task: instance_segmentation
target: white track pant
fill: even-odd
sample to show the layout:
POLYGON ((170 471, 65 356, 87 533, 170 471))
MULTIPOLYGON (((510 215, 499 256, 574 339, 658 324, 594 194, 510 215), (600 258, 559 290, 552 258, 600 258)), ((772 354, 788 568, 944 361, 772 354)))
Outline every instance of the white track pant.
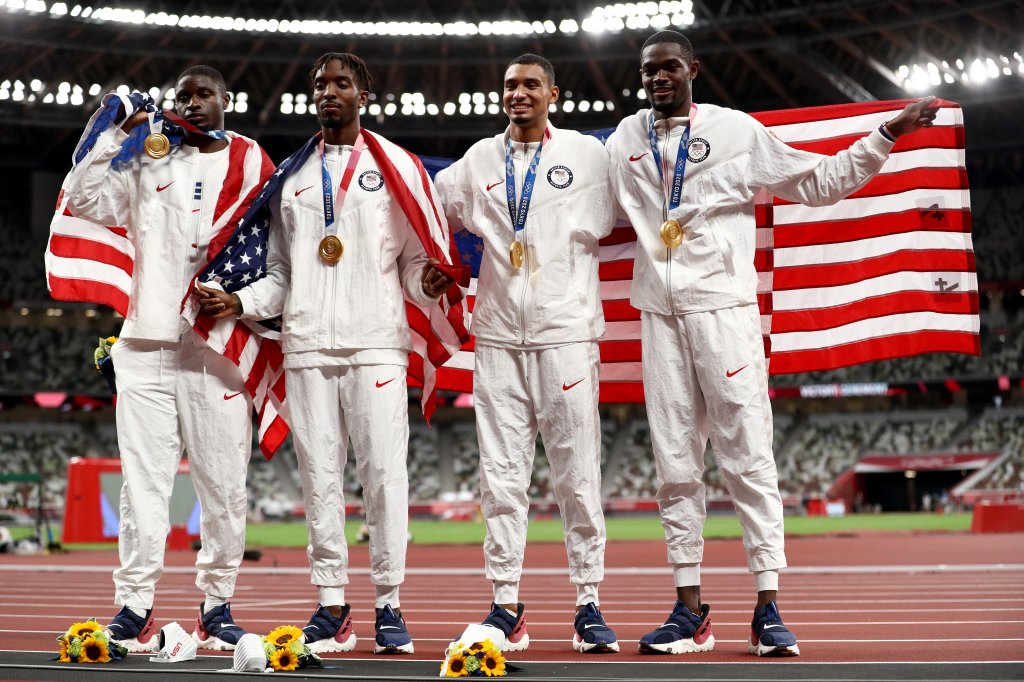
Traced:
POLYGON ((783 510, 772 449, 773 425, 758 308, 753 305, 675 316, 642 312, 643 376, 652 443, 660 485, 657 496, 668 547, 668 559, 673 564, 701 563, 703 552, 703 529, 706 516, 705 487, 702 481, 705 448, 710 436, 715 458, 740 519, 749 570, 756 571, 785 568, 783 510))
POLYGON ((408 526, 408 484, 407 459, 409 432, 405 367, 390 365, 357 365, 286 369, 290 422, 297 454, 310 541, 307 552, 311 568, 311 583, 320 586, 335 587, 348 584, 348 548, 344 533, 345 515, 343 476, 350 437, 352 441, 370 535, 371 581, 376 585, 399 585, 404 579, 408 526))
POLYGON ((594 584, 603 580, 606 535, 601 496, 600 427, 598 408, 598 344, 587 342, 540 350, 514 350, 478 345, 475 350, 474 397, 480 454, 481 507, 487 530, 484 548, 487 579, 518 584, 522 572, 528 522, 530 482, 539 428, 553 476, 553 493, 561 511, 571 580, 575 585, 594 584))
POLYGON ((247 506, 246 473, 252 446, 251 404, 236 366, 204 344, 119 340, 112 349, 117 384, 116 421, 124 482, 121 490, 119 543, 120 567, 113 572, 117 604, 142 609, 152 608, 156 584, 162 574, 165 543, 169 528, 169 500, 183 449, 188 455, 191 478, 201 506, 202 549, 198 552, 196 585, 207 594, 232 597, 244 549, 247 506))

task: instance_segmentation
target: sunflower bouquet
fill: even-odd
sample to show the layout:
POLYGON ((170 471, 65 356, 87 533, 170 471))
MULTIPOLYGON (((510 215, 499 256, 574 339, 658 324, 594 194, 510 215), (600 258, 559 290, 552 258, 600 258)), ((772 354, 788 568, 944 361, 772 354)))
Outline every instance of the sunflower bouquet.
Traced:
POLYGON ((482 676, 493 677, 506 675, 506 662, 499 648, 488 639, 481 642, 475 642, 468 645, 462 642, 455 643, 446 651, 446 657, 441 669, 441 676, 446 677, 482 676))
POLYGON ((111 640, 105 629, 94 618, 86 621, 72 624, 68 631, 57 638, 60 648, 58 660, 62 662, 95 663, 106 663, 111 661, 120 660, 127 656, 127 649, 111 640))
POLYGON ((309 647, 305 644, 302 630, 294 626, 287 625, 275 628, 266 636, 262 638, 264 649, 269 666, 275 671, 291 671, 313 665, 318 666, 322 665, 321 659, 310 651, 309 647))

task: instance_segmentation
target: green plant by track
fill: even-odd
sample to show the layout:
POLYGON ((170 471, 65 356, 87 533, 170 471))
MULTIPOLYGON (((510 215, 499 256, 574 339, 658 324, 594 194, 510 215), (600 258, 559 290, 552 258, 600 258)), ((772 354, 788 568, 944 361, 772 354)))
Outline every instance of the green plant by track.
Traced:
MULTIPOLYGON (((787 536, 866 532, 907 531, 947 531, 954 532, 970 530, 971 514, 886 513, 837 517, 786 516, 787 536)), ((415 544, 482 544, 485 532, 484 524, 478 521, 448 521, 412 519, 409 526, 415 544)), ((303 521, 250 523, 247 528, 247 547, 304 547, 307 543, 306 525, 303 521)), ((606 520, 609 541, 664 539, 663 532, 657 515, 627 515, 623 516, 608 516, 606 520)), ((560 518, 531 518, 528 535, 529 542, 563 542, 563 533, 560 518)), ((739 522, 734 515, 710 515, 707 520, 704 535, 706 539, 742 537, 739 522)), ((360 518, 351 518, 345 527, 349 543, 356 544, 355 534, 362 522, 360 518)), ((13 538, 18 539, 34 535, 34 528, 11 528, 13 538)), ((113 545, 70 545, 70 549, 98 549, 113 545)), ((60 538, 59 528, 54 528, 54 536, 60 538)))

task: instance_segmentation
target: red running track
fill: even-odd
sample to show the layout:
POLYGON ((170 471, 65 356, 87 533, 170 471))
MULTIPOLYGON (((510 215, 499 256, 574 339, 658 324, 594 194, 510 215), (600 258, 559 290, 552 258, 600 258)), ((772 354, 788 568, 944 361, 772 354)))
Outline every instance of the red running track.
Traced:
MULTIPOLYGON (((787 550, 792 568, 783 573, 779 603, 786 624, 799 636, 802 662, 929 662, 1024 661, 1024 534, 971 535, 966 533, 878 534, 789 538, 787 550)), ((53 651, 55 636, 72 622, 89 617, 109 618, 114 612, 110 572, 118 560, 112 550, 37 557, 0 556, 0 650, 53 651)), ((409 658, 440 661, 445 645, 469 623, 479 621, 488 611, 491 591, 482 574, 481 548, 473 546, 412 546, 409 551, 407 580, 402 589, 402 605, 417 651, 409 658)), ((601 588, 602 612, 619 637, 623 652, 599 658, 609 662, 679 660, 683 657, 652 657, 635 654, 638 637, 662 623, 675 600, 662 542, 610 542, 606 578, 601 588)), ((510 661, 578 661, 596 658, 573 652, 570 645, 575 592, 566 575, 564 547, 557 544, 530 544, 521 591, 531 640, 529 651, 510 655, 510 661)), ((238 623, 252 631, 264 633, 281 624, 304 625, 316 602, 316 592, 310 585, 304 551, 270 548, 259 562, 245 563, 231 607, 238 623)), ((717 646, 712 653, 689 655, 702 662, 745 662, 753 659, 745 652, 754 595, 753 579, 746 573, 740 540, 719 540, 706 543, 703 584, 703 600, 710 605, 717 646)), ((174 619, 190 630, 202 597, 194 585, 191 552, 168 552, 168 570, 159 584, 156 611, 158 627, 174 619)), ((357 651, 340 657, 372 658, 373 589, 369 582, 367 547, 351 547, 351 582, 346 591, 360 639, 357 651)))

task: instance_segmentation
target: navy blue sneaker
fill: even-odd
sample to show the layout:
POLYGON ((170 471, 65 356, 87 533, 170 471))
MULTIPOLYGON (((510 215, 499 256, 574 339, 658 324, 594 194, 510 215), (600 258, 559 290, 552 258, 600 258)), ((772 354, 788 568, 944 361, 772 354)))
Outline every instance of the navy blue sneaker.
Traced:
POLYGON ((137 616, 129 607, 124 606, 115 616, 106 629, 111 639, 131 652, 145 652, 155 650, 158 640, 154 638, 154 624, 152 609, 147 610, 145 617, 137 616))
POLYGON ((415 652, 411 636, 408 631, 403 618, 392 609, 387 603, 383 608, 376 610, 375 629, 376 633, 374 653, 387 655, 392 654, 410 654, 415 652))
POLYGON ((660 627, 642 637, 639 642, 639 652, 644 653, 667 654, 679 654, 712 651, 715 643, 709 613, 711 608, 706 604, 702 605, 700 616, 695 615, 680 601, 676 601, 674 608, 667 621, 660 627))
POLYGON ((344 652, 355 650, 357 641, 348 604, 342 605, 342 613, 340 618, 336 618, 322 605, 318 604, 307 625, 302 628, 305 643, 313 653, 344 652))
POLYGON ((505 636, 505 642, 501 647, 501 652, 511 652, 527 650, 529 644, 529 636, 526 631, 526 620, 522 617, 526 606, 522 603, 517 603, 517 613, 514 617, 504 608, 492 602, 492 610, 482 623, 493 627, 501 631, 505 636))
POLYGON ((760 656, 772 656, 779 657, 796 656, 800 654, 795 635, 789 630, 784 625, 774 600, 763 607, 755 609, 750 640, 748 644, 748 653, 760 656))
POLYGON ((574 623, 575 633, 573 640, 573 647, 577 652, 586 653, 606 653, 619 651, 619 646, 615 632, 607 626, 600 612, 592 601, 576 612, 574 623))
POLYGON ((209 612, 204 612, 204 604, 200 604, 200 611, 193 637, 199 647, 213 650, 224 651, 234 650, 237 643, 242 636, 246 634, 245 630, 234 623, 230 610, 230 605, 226 603, 213 609, 209 612))

